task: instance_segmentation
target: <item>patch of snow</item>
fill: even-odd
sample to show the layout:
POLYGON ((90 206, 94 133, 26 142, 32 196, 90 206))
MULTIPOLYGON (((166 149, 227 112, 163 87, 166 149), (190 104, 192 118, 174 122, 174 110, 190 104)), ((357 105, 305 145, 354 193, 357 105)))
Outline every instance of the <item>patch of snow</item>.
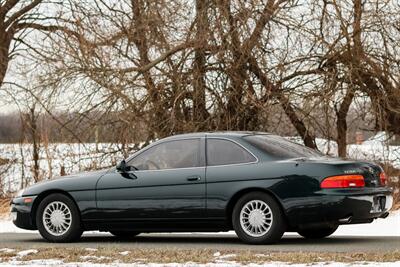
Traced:
POLYGON ((393 212, 385 219, 375 219, 372 223, 368 224, 363 224, 343 225, 339 226, 338 230, 334 234, 334 236, 400 236, 400 210, 393 212))
POLYGON ((86 251, 90 251, 94 252, 98 250, 99 249, 93 248, 85 248, 86 251))
POLYGON ((222 259, 223 259, 235 257, 237 255, 235 254, 224 254, 226 255, 222 255, 217 258, 222 259))
POLYGON ((23 257, 31 254, 35 254, 38 253, 38 250, 34 249, 30 249, 28 250, 24 250, 17 253, 18 258, 19 257, 23 257))
POLYGON ((3 220, 1 221, 0 222, 0 233, 35 233, 38 231, 27 230, 21 229, 15 226, 11 220, 3 220))
POLYGON ((125 256, 129 254, 131 252, 129 251, 125 251, 118 253, 123 256, 125 256))
POLYGON ((110 257, 102 256, 97 256, 87 255, 85 256, 80 256, 80 260, 81 259, 85 261, 92 260, 96 260, 100 261, 106 259, 111 259, 110 257))
POLYGON ((219 252, 217 252, 213 254, 214 257, 218 257, 222 254, 219 252))
POLYGON ((0 262, 0 266, 19 266, 23 265, 32 267, 32 266, 36 267, 49 266, 65 266, 63 260, 53 259, 42 259, 26 261, 22 261, 14 259, 7 262, 0 262))
POLYGON ((15 249, 6 248, 2 248, 1 247, 0 252, 7 253, 11 253, 15 251, 15 249))

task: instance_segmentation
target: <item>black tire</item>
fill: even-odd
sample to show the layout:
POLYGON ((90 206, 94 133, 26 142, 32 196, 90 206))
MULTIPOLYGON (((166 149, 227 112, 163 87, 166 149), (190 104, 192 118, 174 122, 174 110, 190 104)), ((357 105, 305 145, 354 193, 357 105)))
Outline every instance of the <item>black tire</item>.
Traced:
POLYGON ((284 217, 283 213, 279 205, 274 198, 265 193, 259 192, 252 192, 245 195, 239 199, 234 207, 232 215, 232 219, 233 227, 236 233, 241 240, 246 243, 251 244, 270 244, 278 242, 280 240, 286 229, 286 221, 284 217), (269 206, 270 210, 272 214, 272 223, 269 229, 266 233, 261 236, 255 237, 248 234, 243 228, 240 222, 240 214, 244 206, 254 200, 260 200, 269 206))
POLYGON ((81 226, 80 213, 74 202, 70 198, 63 194, 56 193, 48 196, 43 199, 39 204, 36 215, 36 224, 39 231, 42 237, 51 242, 63 243, 66 242, 72 242, 78 240, 81 236, 83 232, 81 226), (43 215, 44 211, 49 204, 55 202, 60 202, 64 204, 69 208, 71 215, 71 223, 68 230, 64 234, 60 235, 55 235, 48 231, 45 227, 43 223, 43 215))
POLYGON ((140 232, 130 231, 108 231, 114 236, 120 238, 129 239, 127 238, 132 238, 140 234, 140 232))
POLYGON ((327 237, 334 233, 337 230, 338 226, 331 226, 333 227, 314 228, 299 230, 298 233, 299 234, 305 238, 310 239, 319 239, 327 237))

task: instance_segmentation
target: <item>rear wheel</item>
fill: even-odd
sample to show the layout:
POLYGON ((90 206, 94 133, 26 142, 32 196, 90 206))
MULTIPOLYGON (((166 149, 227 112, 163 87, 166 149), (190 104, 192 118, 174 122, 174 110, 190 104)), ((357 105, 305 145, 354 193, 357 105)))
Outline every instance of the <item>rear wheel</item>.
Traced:
POLYGON ((122 238, 131 238, 136 236, 140 234, 140 232, 130 231, 110 231, 111 234, 117 237, 122 238))
POLYGON ((56 193, 57 194, 52 194, 44 198, 39 204, 36 216, 36 225, 42 237, 51 242, 71 242, 79 239, 82 234, 82 231, 80 223, 80 214, 74 202, 68 197, 62 194, 56 193))
POLYGON ((243 241, 250 244, 269 244, 274 243, 280 240, 286 228, 286 223, 281 210, 277 202, 270 196, 264 193, 258 192, 253 192, 243 196, 243 197, 239 199, 234 208, 232 218, 233 226, 238 237, 243 241))
POLYGON ((337 230, 338 226, 330 226, 332 227, 328 227, 316 228, 306 229, 298 231, 299 234, 305 238, 310 239, 319 239, 324 238, 331 235, 332 234, 337 230))

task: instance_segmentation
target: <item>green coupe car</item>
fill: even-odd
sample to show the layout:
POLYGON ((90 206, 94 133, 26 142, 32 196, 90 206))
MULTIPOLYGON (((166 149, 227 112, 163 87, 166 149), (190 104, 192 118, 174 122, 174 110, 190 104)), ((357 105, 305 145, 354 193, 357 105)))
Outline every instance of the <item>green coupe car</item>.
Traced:
POLYGON ((137 152, 111 169, 74 175, 46 181, 30 186, 11 202, 15 226, 25 229, 38 230, 43 237, 52 242, 68 242, 78 240, 83 232, 90 230, 107 231, 118 237, 133 237, 141 233, 156 232, 202 232, 234 230, 242 241, 251 244, 277 243, 285 232, 294 231, 306 238, 321 238, 329 236, 342 224, 370 223, 377 218, 385 218, 392 205, 391 189, 386 186, 386 176, 381 167, 373 163, 347 160, 325 156, 316 151, 271 134, 254 132, 216 132, 212 133, 195 133, 172 136, 153 143, 137 152))

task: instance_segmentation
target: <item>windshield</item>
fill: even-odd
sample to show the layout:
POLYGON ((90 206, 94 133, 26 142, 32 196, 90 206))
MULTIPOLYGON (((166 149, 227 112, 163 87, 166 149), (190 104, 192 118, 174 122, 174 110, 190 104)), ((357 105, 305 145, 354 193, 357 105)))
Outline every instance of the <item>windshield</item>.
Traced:
POLYGON ((285 159, 293 158, 312 157, 320 157, 324 155, 317 151, 307 147, 297 144, 279 136, 273 135, 252 135, 243 137, 247 142, 263 151, 269 155, 276 158, 285 159))

